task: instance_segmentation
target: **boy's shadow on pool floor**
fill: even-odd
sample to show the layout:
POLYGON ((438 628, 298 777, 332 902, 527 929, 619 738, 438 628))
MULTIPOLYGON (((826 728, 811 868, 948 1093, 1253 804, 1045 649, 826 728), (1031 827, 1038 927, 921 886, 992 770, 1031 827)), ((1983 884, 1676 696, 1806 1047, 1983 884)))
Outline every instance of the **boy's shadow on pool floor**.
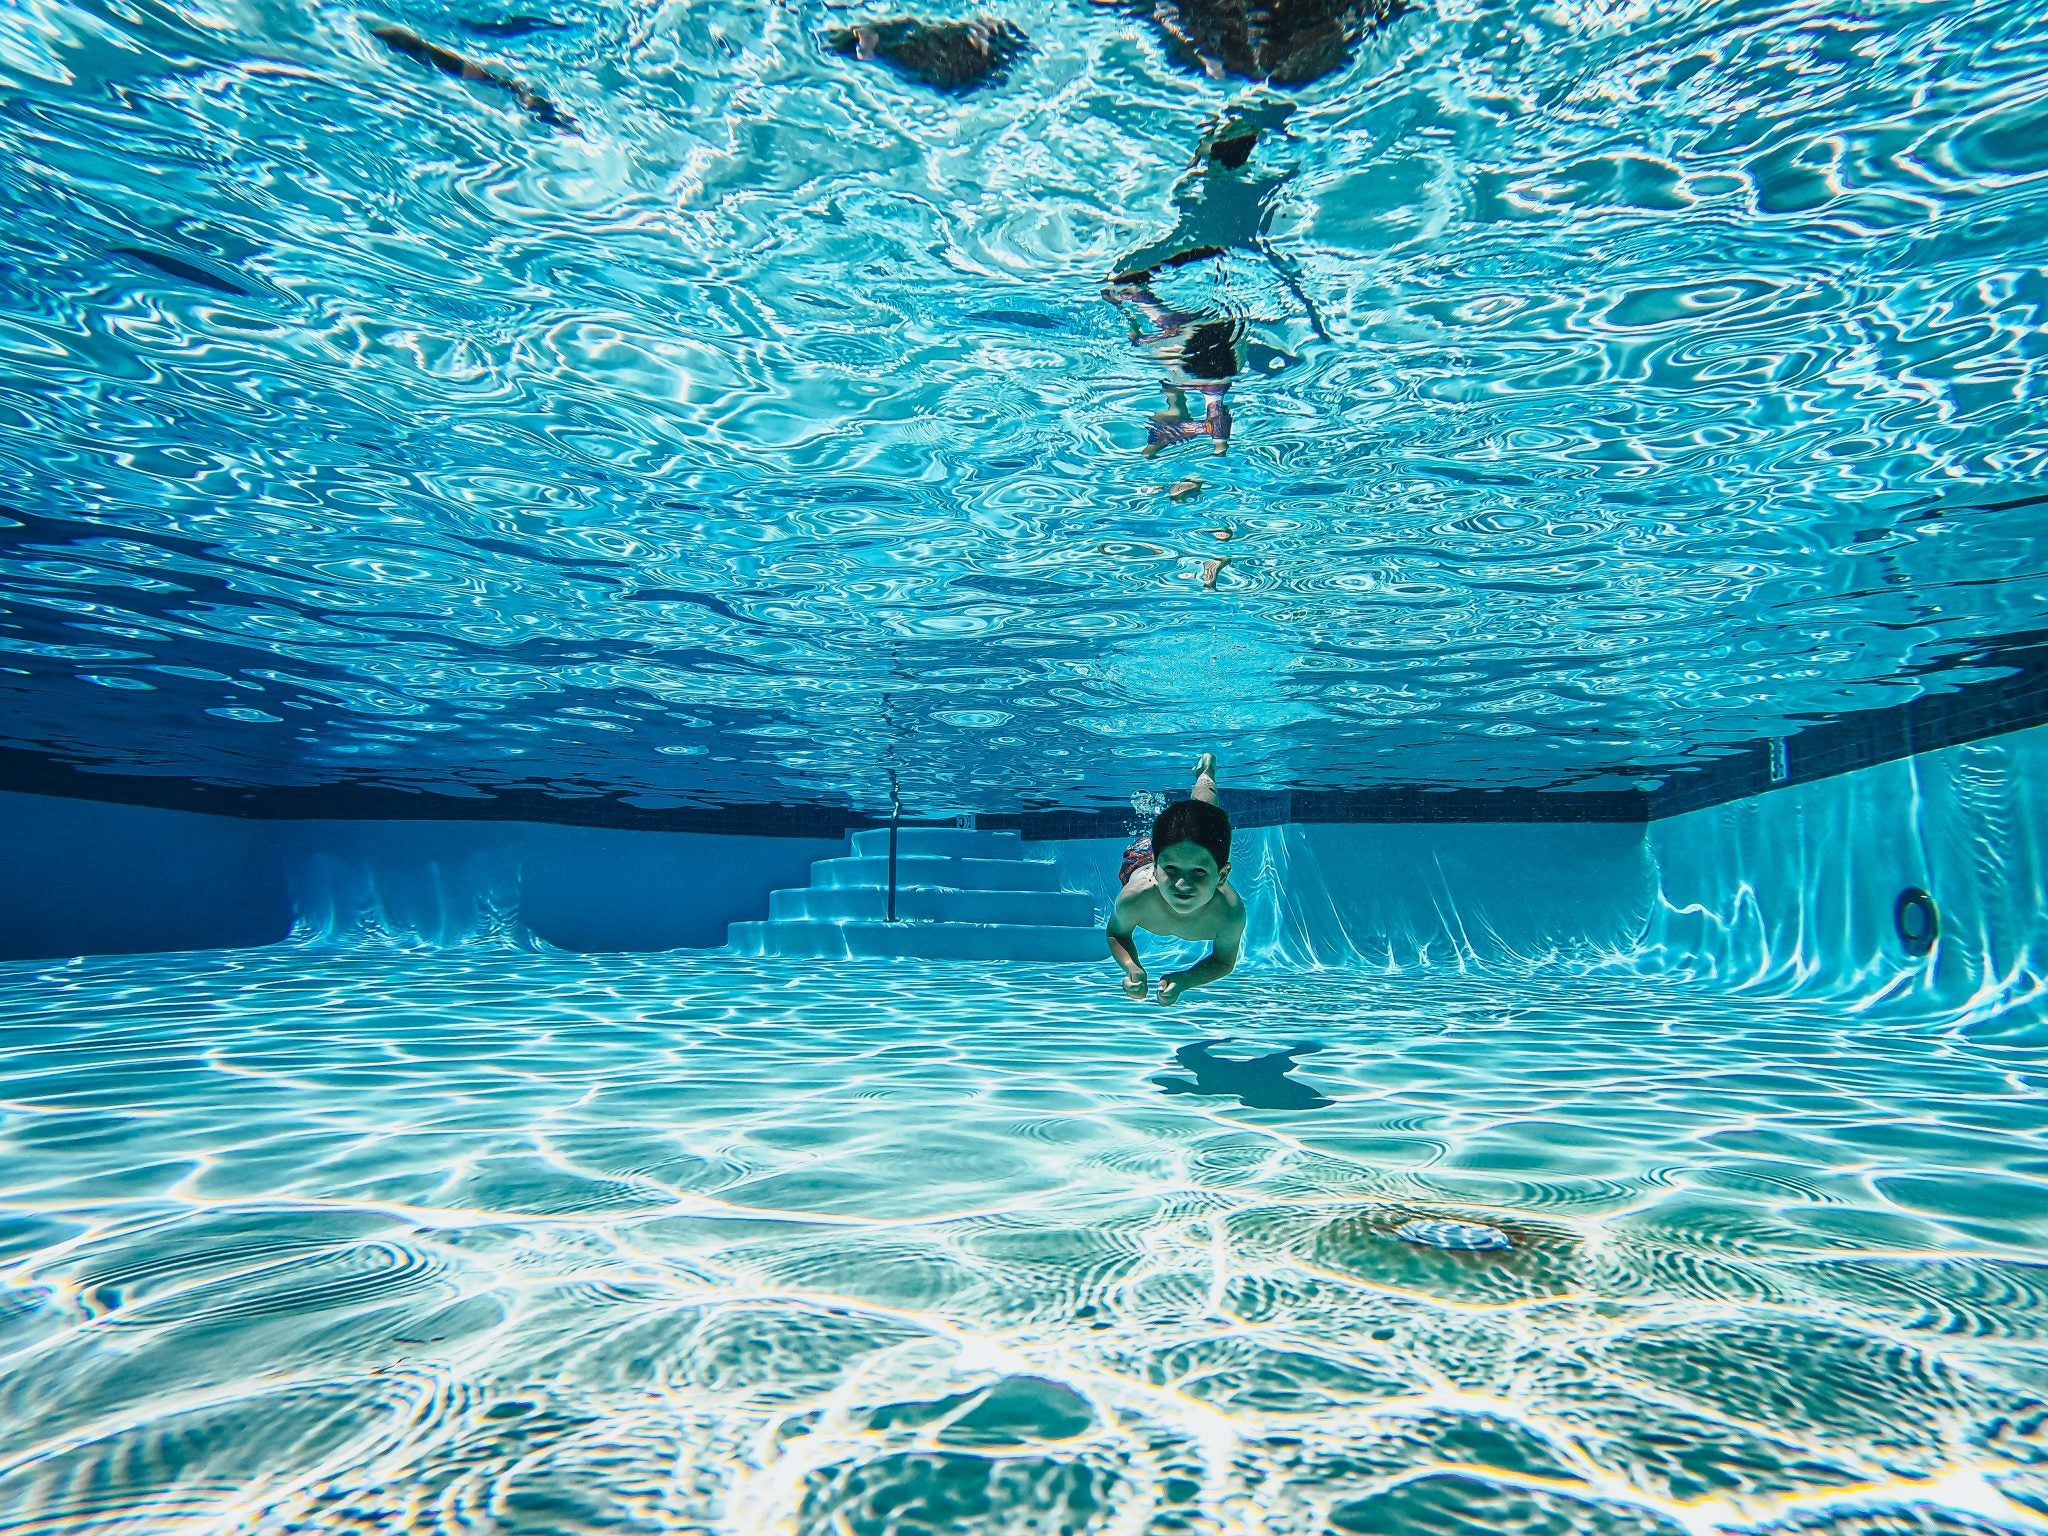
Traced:
POLYGON ((1149 1080, 1169 1093, 1236 1097, 1246 1107, 1266 1109, 1320 1109, 1335 1102, 1312 1086, 1289 1078, 1298 1057, 1324 1049, 1318 1044, 1306 1043, 1250 1059, 1233 1059, 1215 1055, 1212 1047, 1225 1043, 1232 1037, 1216 1037, 1182 1046, 1175 1054, 1177 1062, 1193 1074, 1193 1078, 1158 1076, 1149 1080))

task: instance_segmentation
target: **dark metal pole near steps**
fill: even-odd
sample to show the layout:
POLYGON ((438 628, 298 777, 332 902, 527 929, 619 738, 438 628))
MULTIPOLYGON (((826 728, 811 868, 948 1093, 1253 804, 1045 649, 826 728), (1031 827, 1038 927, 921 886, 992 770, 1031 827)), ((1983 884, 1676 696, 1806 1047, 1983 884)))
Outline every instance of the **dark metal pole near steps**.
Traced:
POLYGON ((891 772, 891 792, 892 818, 889 826, 888 849, 888 883, 886 921, 896 922, 898 852, 898 836, 900 816, 900 802, 894 771, 891 772))

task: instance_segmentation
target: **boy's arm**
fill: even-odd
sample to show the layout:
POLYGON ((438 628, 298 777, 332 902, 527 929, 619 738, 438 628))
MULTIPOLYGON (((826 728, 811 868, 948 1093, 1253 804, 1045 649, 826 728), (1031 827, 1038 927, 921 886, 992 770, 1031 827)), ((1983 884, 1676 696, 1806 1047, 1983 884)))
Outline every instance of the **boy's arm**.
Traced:
POLYGON ((1230 923, 1214 942, 1210 955, 1186 970, 1169 974, 1161 979, 1159 998, 1161 1004, 1170 1005, 1191 989, 1209 984, 1229 974, 1238 960, 1245 930, 1245 915, 1241 905, 1232 915, 1230 923))
POLYGON ((1135 901, 1121 895, 1113 907, 1107 926, 1106 935, 1109 952, 1125 971, 1125 991, 1133 997, 1144 998, 1148 984, 1145 970, 1136 953, 1132 940, 1135 924, 1135 901))

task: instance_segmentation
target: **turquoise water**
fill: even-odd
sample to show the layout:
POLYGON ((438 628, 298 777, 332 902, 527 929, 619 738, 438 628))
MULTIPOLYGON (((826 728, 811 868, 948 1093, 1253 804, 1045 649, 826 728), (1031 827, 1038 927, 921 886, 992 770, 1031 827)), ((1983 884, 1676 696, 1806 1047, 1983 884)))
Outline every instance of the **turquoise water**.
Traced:
POLYGON ((718 956, 584 957, 499 950, 403 954, 286 948, 0 970, 0 1530, 11 1532, 763 1532, 1554 1533, 1992 1536, 2048 1526, 2048 1085, 2039 1051, 1966 1036, 1944 1017, 1727 995, 1563 963, 1514 977, 1268 975, 1228 1007, 1149 1008, 1057 967, 779 966, 718 956), (1325 1103, 1274 1108, 1168 1089, 1180 1047, 1214 1032, 1240 1060, 1311 1043, 1292 1075, 1325 1103), (1487 1222, 1512 1235, 1508 1253, 1438 1253, 1392 1235, 1416 1216, 1487 1222))
MULTIPOLYGON (((1027 43, 998 82, 947 95, 828 45, 866 12, 826 0, 349 6, 324 0, 14 0, 0 31, 0 788, 5 816, 47 892, 7 867, 0 953, 136 946, 135 931, 294 935, 264 949, 0 964, 0 1536, 687 1533, 691 1536, 2039 1536, 2048 1531, 2048 1088, 2040 1048, 2041 744, 1981 740, 2043 718, 2043 307, 2048 304, 2048 19, 2016 3, 1426 0, 1365 35, 1339 69, 1283 91, 1188 69, 1143 11, 1064 0, 1004 6, 1027 43), (779 863, 759 843, 632 841, 695 810, 829 842, 858 814, 1123 810, 1186 775, 1216 749, 1254 910, 1244 971, 1172 1011, 1125 1001, 1108 971, 564 953, 762 916, 724 887, 779 863), (1737 756, 1796 787, 1643 830, 1644 790, 1737 756), (1281 827, 1273 792, 1389 787, 1409 826, 1281 827), (1548 791, 1541 827, 1432 824, 1435 791, 1548 791), (1943 926, 1932 957, 1900 949, 1896 901, 1924 885, 1943 926), (1105 290, 1196 225, 1230 249, 1105 290), (1201 168, 1225 119, 1263 125, 1241 176, 1201 168), (1439 1251, 1401 1237, 1449 1221, 1503 1233, 1506 1250, 1439 1251), (1190 378, 1225 351, 1231 431, 1190 378), (98 809, 91 798, 248 812, 238 820, 98 809)), ((1114 816, 1058 855, 1076 885, 1108 878, 1114 816)))
POLYGON ((1296 110, 1249 164, 1280 268, 1245 249, 1161 276, 1160 297, 1245 324, 1231 451, 1139 455, 1163 372, 1100 289, 1120 261, 1169 233, 1206 123, 1281 94, 1184 70, 1141 16, 1067 0, 1005 6, 1031 45, 1000 84, 948 97, 822 45, 847 6, 567 1, 530 11, 422 0, 384 14, 319 0, 24 0, 0 17, 0 210, 9 234, 0 272, 1 745, 53 762, 222 785, 393 785, 475 796, 512 787, 662 806, 791 801, 886 806, 892 768, 912 811, 1120 803, 1199 747, 1227 740, 1239 787, 1627 786, 1818 719, 1999 675, 1983 646, 2042 629, 2038 548, 2048 24, 2021 4, 1432 1, 1366 37, 1344 69, 1285 93, 1296 110), (391 50, 369 30, 392 21, 545 94, 575 131, 391 50))

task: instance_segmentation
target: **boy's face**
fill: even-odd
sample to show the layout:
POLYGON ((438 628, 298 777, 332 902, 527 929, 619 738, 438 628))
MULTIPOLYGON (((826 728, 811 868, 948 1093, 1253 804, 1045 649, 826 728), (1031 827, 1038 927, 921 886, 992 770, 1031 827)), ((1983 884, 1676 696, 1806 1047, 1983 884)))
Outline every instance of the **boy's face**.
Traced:
POLYGON ((1195 912, 1213 898, 1228 870, 1228 864, 1219 867, 1211 852, 1189 840, 1154 852, 1155 885, 1170 910, 1182 916, 1195 912))

